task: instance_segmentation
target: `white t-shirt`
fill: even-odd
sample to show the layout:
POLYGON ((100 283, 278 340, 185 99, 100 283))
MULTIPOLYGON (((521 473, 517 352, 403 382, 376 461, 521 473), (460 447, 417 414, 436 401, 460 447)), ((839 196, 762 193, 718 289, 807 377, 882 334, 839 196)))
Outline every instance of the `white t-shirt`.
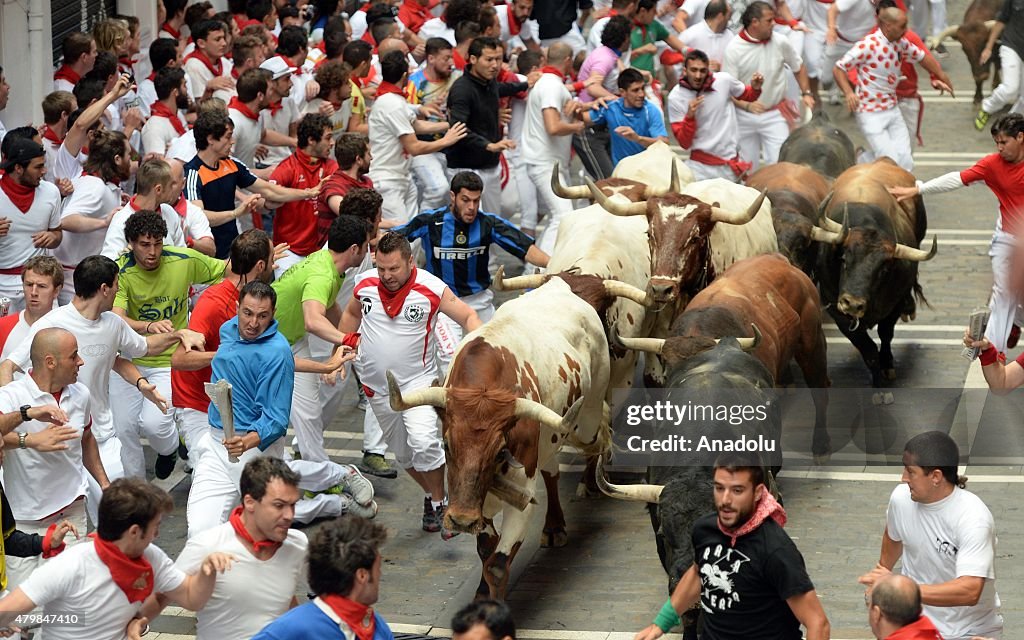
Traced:
POLYGON ((86 162, 87 156, 80 152, 78 157, 72 156, 67 150, 63 143, 55 153, 53 159, 53 181, 63 178, 73 181, 82 175, 84 163, 86 162))
POLYGON ((151 116, 146 122, 142 129, 142 145, 145 153, 156 153, 161 155, 165 155, 167 149, 174 140, 181 135, 177 132, 169 119, 162 116, 151 116))
POLYGON ((733 32, 726 28, 722 33, 714 33, 706 21, 702 20, 687 28, 680 36, 682 42, 689 47, 701 50, 708 55, 709 59, 721 64, 724 58, 725 48, 734 37, 733 32))
MULTIPOLYGON (((426 21, 420 30, 419 35, 424 41, 432 37, 438 37, 443 38, 449 42, 454 48, 457 44, 455 37, 454 29, 449 27, 439 16, 426 21)), ((356 37, 354 31, 352 37, 356 37)))
MULTIPOLYGON (((189 242, 205 238, 213 238, 211 227, 208 218, 203 210, 185 199, 185 214, 184 218, 178 213, 178 221, 182 228, 183 239, 187 247, 189 242)), ((177 208, 173 205, 167 205, 169 206, 177 212, 177 208)))
MULTIPOLYGON (((731 98, 738 97, 744 93, 746 86, 725 72, 718 72, 713 75, 712 90, 703 92, 704 100, 698 108, 695 116, 697 127, 690 150, 700 150, 725 160, 734 159, 738 153, 737 118, 731 98)), ((668 117, 670 123, 682 122, 686 115, 691 101, 696 98, 696 93, 690 88, 677 84, 668 95, 668 117)))
MULTIPOLYGON (((19 268, 32 257, 51 254, 50 250, 35 247, 32 238, 35 233, 58 228, 60 223, 60 205, 61 199, 58 188, 53 184, 44 180, 40 182, 35 191, 33 201, 27 212, 23 213, 13 204, 5 192, 0 188, 0 217, 7 217, 11 222, 7 234, 0 238, 0 268, 5 269, 19 268)), ((3 176, 1 180, 14 180, 9 176, 3 176)))
MULTIPOLYGON (((74 191, 65 201, 61 213, 61 221, 72 215, 79 215, 93 219, 102 219, 122 206, 122 191, 120 186, 105 182, 102 178, 84 174, 73 181, 74 191)), ((106 229, 101 228, 88 232, 81 233, 64 230, 62 243, 54 249, 54 256, 67 268, 74 268, 86 257, 100 253, 106 233, 106 229)))
POLYGON ((544 109, 556 109, 562 121, 568 123, 573 120, 562 113, 563 106, 572 98, 559 75, 544 72, 529 92, 522 134, 523 147, 521 157, 523 164, 549 167, 558 162, 564 167, 568 165, 571 157, 572 135, 552 136, 548 134, 544 125, 544 109))
MULTIPOLYGON (((332 125, 333 134, 335 141, 347 130, 348 123, 351 118, 352 101, 349 97, 341 103, 340 109, 336 109, 330 118, 332 125)), ((315 98, 308 102, 304 110, 304 114, 318 114, 321 105, 326 101, 320 98, 315 98)))
POLYGON ((908 485, 902 483, 892 492, 887 510, 887 532, 891 539, 902 544, 902 573, 912 578, 920 584, 941 584, 965 575, 986 579, 977 605, 967 607, 941 607, 925 605, 924 612, 934 623, 944 638, 952 640, 974 636, 998 635, 1004 623, 998 612, 1000 604, 995 587, 995 557, 996 537, 993 517, 989 509, 975 494, 955 487, 950 495, 938 502, 927 504, 913 502, 908 485))
MULTIPOLYGON (((199 60, 194 58, 188 58, 183 65, 190 84, 193 97, 198 100, 205 94, 207 83, 214 78, 213 72, 199 60)), ((219 77, 230 77, 233 66, 232 60, 222 56, 221 61, 221 73, 219 77)), ((225 90, 214 91, 213 96, 223 99, 225 103, 231 99, 232 92, 225 90)))
MULTIPOLYGON (((274 131, 288 137, 291 123, 301 119, 298 115, 300 112, 293 101, 288 98, 281 102, 281 107, 273 112, 268 108, 261 110, 259 114, 260 129, 274 131)), ((291 154, 293 150, 290 146, 267 145, 268 151, 267 157, 260 163, 270 166, 277 165, 291 154)), ((292 89, 292 95, 296 94, 296 89, 292 89)), ((246 165, 251 167, 256 165, 246 165)))
MULTIPOLYGON (((761 72, 765 78, 758 101, 771 109, 785 98, 786 90, 786 74, 791 72, 785 68, 787 64, 794 74, 802 66, 802 60, 799 54, 795 51, 787 38, 773 33, 770 42, 763 44, 747 41, 740 37, 734 38, 726 47, 722 70, 744 83, 749 84, 754 73, 761 72)), ((871 3, 862 0, 866 5, 871 3)))
MULTIPOLYGON (((508 138, 517 142, 517 146, 514 150, 505 151, 506 155, 513 157, 518 157, 522 151, 522 141, 523 127, 526 117, 527 103, 527 99, 523 98, 513 97, 510 104, 511 112, 511 118, 508 127, 508 138)), ((516 74, 518 81, 523 82, 527 79, 525 75, 520 74, 516 74)))
POLYGON ((51 183, 55 183, 57 179, 54 170, 55 161, 58 151, 61 147, 61 143, 56 143, 46 138, 42 138, 42 145, 46 154, 45 161, 46 174, 43 178, 51 183))
POLYGON ((688 28, 705 21, 705 9, 711 0, 685 0, 679 9, 687 12, 687 18, 686 22, 688 28))
MULTIPOLYGON (((141 609, 143 602, 130 603, 124 593, 112 579, 109 569, 100 559, 92 542, 85 542, 70 547, 56 558, 39 566, 20 587, 28 598, 43 608, 44 615, 77 612, 84 618, 84 626, 47 626, 43 637, 47 640, 125 640, 127 624, 141 609)), ((181 586, 186 577, 160 548, 150 544, 142 554, 153 566, 154 578, 154 593, 167 593, 181 586)))
POLYGON ((539 26, 537 22, 528 18, 522 22, 519 33, 515 35, 512 34, 510 28, 512 7, 511 3, 508 4, 496 6, 496 15, 500 26, 501 32, 499 38, 505 45, 506 50, 518 48, 526 48, 525 41, 530 40, 535 42, 539 42, 538 32, 539 26))
MULTIPOLYGON (((8 335, 0 353, 0 361, 8 359, 13 352, 24 343, 31 330, 31 326, 25 321, 25 311, 23 310, 18 313, 19 318, 8 335)), ((25 345, 26 351, 29 345, 25 345)))
POLYGON ((232 155, 248 167, 255 167, 254 155, 256 148, 260 143, 262 135, 262 128, 259 115, 254 119, 233 108, 228 108, 228 114, 234 126, 233 140, 234 142, 232 155))
POLYGON ((373 154, 370 170, 370 179, 389 178, 409 179, 411 162, 399 139, 403 135, 414 134, 413 123, 415 115, 403 97, 393 93, 389 93, 377 98, 369 117, 369 141, 373 154))
POLYGON ((874 3, 861 0, 836 0, 835 5, 839 12, 836 21, 836 30, 839 37, 849 43, 855 43, 864 37, 876 26, 877 22, 874 3))
MULTIPOLYGON (((33 407, 56 404, 69 416, 65 426, 75 429, 78 437, 66 441, 67 449, 50 452, 40 452, 34 449, 8 448, 4 458, 4 487, 14 516, 18 522, 40 520, 66 507, 85 494, 87 484, 82 455, 82 436, 92 423, 89 392, 85 385, 77 382, 64 388, 57 399, 54 394, 41 391, 30 374, 0 388, 0 413, 17 413, 21 406, 29 405, 33 407)), ((32 420, 19 424, 16 431, 31 434, 46 430, 51 423, 32 420)))
MULTIPOLYGON (((128 249, 128 243, 125 236, 125 226, 128 219, 132 214, 139 210, 136 206, 134 198, 114 215, 107 229, 100 254, 115 260, 128 249)), ((167 234, 164 239, 164 246, 186 247, 180 216, 168 204, 161 204, 159 210, 167 226, 167 234)))
POLYGON ((423 269, 416 269, 416 282, 405 299, 402 310, 393 318, 389 317, 383 307, 378 289, 379 276, 376 268, 357 276, 353 294, 362 304, 361 345, 355 364, 361 382, 377 393, 387 393, 386 371, 391 370, 401 384, 424 377, 433 378, 437 373, 434 328, 440 304, 446 285, 438 278, 423 269))
POLYGON ((197 572, 206 556, 213 552, 222 552, 234 555, 235 559, 229 571, 218 575, 212 596, 204 608, 197 613, 197 640, 249 640, 265 626, 288 610, 293 596, 305 582, 305 559, 308 542, 305 533, 291 529, 286 539, 269 560, 257 560, 238 538, 231 523, 227 522, 202 532, 189 540, 174 565, 187 575, 197 572))
POLYGON ((185 163, 189 162, 197 155, 197 151, 194 134, 194 130, 189 129, 185 135, 178 137, 172 141, 165 155, 165 160, 178 159, 185 163))
POLYGON ((113 312, 103 312, 96 321, 83 317, 73 303, 55 308, 33 324, 24 339, 9 354, 5 351, 4 358, 9 359, 23 371, 28 371, 31 366, 30 353, 31 340, 40 329, 55 327, 66 329, 76 336, 78 351, 84 362, 79 371, 78 381, 88 389, 91 396, 92 432, 97 441, 102 442, 115 435, 110 407, 109 383, 114 363, 118 354, 129 360, 144 356, 148 349, 146 339, 131 329, 123 319, 113 312))

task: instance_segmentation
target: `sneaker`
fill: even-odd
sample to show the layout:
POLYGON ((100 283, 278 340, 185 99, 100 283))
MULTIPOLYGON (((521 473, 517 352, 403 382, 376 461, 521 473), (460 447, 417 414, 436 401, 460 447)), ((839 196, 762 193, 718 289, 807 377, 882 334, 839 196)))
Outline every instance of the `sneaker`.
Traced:
POLYGON ((344 465, 349 468, 349 473, 344 476, 343 481, 324 492, 326 493, 349 494, 359 505, 366 505, 373 501, 374 493, 374 488, 371 482, 355 467, 351 465, 344 465))
POLYGON ((1016 347, 1019 341, 1021 334, 1021 326, 1014 324, 1008 337, 1007 344, 1007 348, 1011 349, 1016 347))
POLYGON ((358 400, 357 405, 357 409, 365 412, 368 408, 368 400, 363 390, 361 385, 357 385, 358 400))
POLYGON ((443 514, 444 505, 436 511, 432 506, 431 501, 429 497, 424 497, 424 508, 422 520, 422 529, 427 532, 437 532, 441 530, 441 520, 438 516, 439 511, 443 514))
POLYGON ((185 444, 183 437, 179 435, 179 445, 177 451, 177 455, 181 460, 186 461, 189 459, 188 450, 185 444))
POLYGON ((372 520, 376 515, 378 511, 378 506, 375 500, 371 500, 367 505, 362 505, 358 503, 350 496, 346 494, 339 495, 342 505, 342 514, 349 514, 372 520))
POLYGON ((356 466, 363 472, 378 477, 389 479, 396 479, 399 472, 390 465, 382 454, 368 452, 364 452, 362 462, 356 466))
POLYGON ((446 541, 460 535, 460 532, 451 530, 444 526, 444 518, 448 504, 442 504, 435 512, 438 521, 440 525, 441 538, 446 541))
POLYGON ((948 58, 949 53, 943 44, 940 43, 932 50, 935 57, 942 59, 948 58))
POLYGON ((979 110, 974 121, 974 125, 977 131, 982 131, 986 125, 990 117, 990 114, 983 110, 979 110))
POLYGON ((155 477, 162 480, 168 478, 174 470, 177 460, 176 452, 172 454, 164 455, 158 454, 155 466, 155 477))

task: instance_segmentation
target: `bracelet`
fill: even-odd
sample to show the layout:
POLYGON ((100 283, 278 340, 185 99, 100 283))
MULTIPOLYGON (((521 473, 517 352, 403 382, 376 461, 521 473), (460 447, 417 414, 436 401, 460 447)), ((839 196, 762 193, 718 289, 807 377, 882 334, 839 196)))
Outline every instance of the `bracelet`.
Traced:
POLYGON ((141 391, 140 385, 141 381, 145 380, 148 384, 149 383, 148 379, 144 376, 140 376, 137 380, 135 384, 137 390, 141 391))
POLYGON ((152 321, 148 323, 146 328, 145 333, 150 333, 150 329, 152 324, 152 321))
POLYGON ((802 91, 801 94, 803 96, 812 96, 813 94, 813 92, 809 90, 804 90, 806 91, 802 91))
POLYGON ((666 633, 674 627, 681 623, 681 621, 671 602, 671 599, 667 599, 659 612, 654 619, 653 623, 659 627, 662 631, 666 633))

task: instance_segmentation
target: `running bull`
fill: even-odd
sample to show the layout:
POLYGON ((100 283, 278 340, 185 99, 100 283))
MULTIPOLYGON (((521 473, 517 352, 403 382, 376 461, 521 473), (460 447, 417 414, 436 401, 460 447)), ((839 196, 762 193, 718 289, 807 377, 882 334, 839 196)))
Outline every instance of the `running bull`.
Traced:
POLYGON ((824 111, 818 110, 808 123, 794 130, 783 144, 780 150, 779 161, 806 165, 828 179, 836 179, 843 171, 855 165, 856 160, 855 148, 849 137, 832 123, 824 111))
POLYGON ((996 18, 1002 8, 1004 0, 973 0, 966 10, 962 24, 949 26, 935 38, 929 40, 929 47, 934 48, 948 38, 952 38, 960 42, 970 65, 976 88, 974 99, 974 106, 979 107, 983 99, 983 85, 990 75, 990 67, 995 68, 992 85, 993 89, 999 85, 1000 65, 996 49, 988 61, 981 63, 981 54, 985 47, 996 18))

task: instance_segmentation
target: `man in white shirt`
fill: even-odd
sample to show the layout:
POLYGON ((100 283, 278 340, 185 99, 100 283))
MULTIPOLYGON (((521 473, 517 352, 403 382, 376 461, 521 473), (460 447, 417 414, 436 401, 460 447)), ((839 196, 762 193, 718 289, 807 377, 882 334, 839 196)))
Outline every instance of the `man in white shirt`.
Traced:
POLYGON ((111 484, 104 494, 95 538, 69 549, 39 569, 22 585, 0 600, 0 627, 10 627, 17 616, 42 606, 44 615, 79 614, 81 624, 73 626, 47 625, 44 632, 46 640, 106 640, 126 637, 126 631, 136 636, 146 631, 147 598, 154 593, 163 594, 170 601, 191 610, 202 609, 212 594, 218 574, 228 569, 235 557, 219 552, 208 554, 195 574, 186 575, 176 568, 166 554, 152 543, 158 534, 162 516, 173 511, 173 501, 165 491, 141 479, 120 479, 111 484))
POLYGON ((189 108, 189 98, 185 72, 182 68, 168 66, 158 71, 153 81, 156 98, 148 107, 151 115, 142 129, 142 143, 144 151, 148 154, 163 156, 173 141, 186 133, 187 129, 178 112, 189 108))
MULTIPOLYGON (((267 147, 266 156, 257 160, 260 166, 273 168, 289 156, 297 145, 296 134, 301 112, 292 98, 299 90, 294 82, 296 67, 290 66, 288 59, 281 56, 275 56, 265 60, 259 67, 267 77, 267 103, 259 113, 262 134, 261 143, 267 147)), ((267 170, 268 177, 272 170, 267 170)))
POLYGON ((65 37, 62 43, 62 65, 54 72, 53 89, 72 92, 74 87, 85 74, 92 70, 98 53, 96 43, 91 35, 78 32, 73 32, 65 37))
POLYGON ((50 254, 52 249, 60 244, 62 237, 60 225, 60 195, 57 186, 42 180, 45 173, 45 150, 32 140, 18 139, 8 142, 8 152, 0 166, 4 173, 0 178, 0 295, 11 300, 9 312, 13 313, 25 308, 21 278, 24 264, 32 257, 50 254))
POLYGON ((228 102, 228 113, 233 125, 233 157, 239 160, 248 167, 255 167, 255 155, 263 134, 263 128, 260 119, 260 111, 269 104, 267 76, 259 69, 250 69, 240 75, 236 84, 237 95, 228 102))
POLYGON ((930 431, 912 437, 904 447, 902 483, 893 491, 889 501, 879 563, 859 580, 870 591, 877 581, 890 574, 897 561, 902 560, 902 573, 920 584, 924 613, 934 622, 942 637, 951 640, 963 640, 976 636, 1000 637, 1004 622, 999 612, 1000 601, 995 586, 995 554, 996 538, 993 516, 985 504, 974 494, 965 490, 966 478, 958 476, 959 452, 956 442, 948 435, 939 431, 930 431))
POLYGON ((770 4, 757 0, 749 5, 742 15, 743 30, 727 45, 722 70, 743 83, 750 84, 755 73, 761 73, 764 78, 761 96, 737 114, 741 158, 755 169, 760 165, 762 154, 765 165, 777 162, 780 148, 789 134, 789 125, 780 110, 785 99, 787 73, 794 73, 803 95, 803 102, 809 110, 814 108, 814 100, 811 94, 805 69, 799 53, 794 50, 788 39, 773 32, 775 12, 770 4))
POLYGON ((942 91, 952 91, 948 78, 935 59, 926 55, 925 51, 904 37, 907 30, 907 15, 901 10, 894 7, 882 10, 878 16, 878 30, 869 34, 848 51, 833 67, 833 76, 845 96, 848 108, 856 114, 858 124, 876 158, 887 156, 908 172, 913 170, 912 144, 909 130, 899 107, 896 87, 901 74, 900 65, 905 61, 919 63, 936 78, 936 86, 942 91), (857 74, 857 92, 852 89, 847 73, 852 70, 857 74))
MULTIPOLYGON (((824 60, 820 78, 825 87, 835 87, 831 72, 837 61, 851 48, 871 31, 876 26, 876 20, 874 2, 862 0, 836 0, 827 7, 824 60)), ((838 104, 837 100, 830 95, 833 104, 838 104)))
POLYGON ((154 210, 161 214, 167 226, 167 236, 163 239, 166 246, 186 247, 180 216, 167 203, 176 195, 171 191, 172 181, 171 168, 166 161, 155 158, 144 162, 136 174, 136 195, 131 197, 128 203, 118 209, 110 220, 103 239, 101 249, 92 253, 98 253, 115 260, 128 250, 129 246, 125 236, 125 226, 128 220, 135 212, 143 210, 154 210))
POLYGON ((58 180, 54 174, 54 161, 57 153, 68 131, 68 119, 71 113, 77 110, 77 101, 72 93, 65 91, 54 91, 47 95, 42 102, 44 125, 42 132, 42 144, 46 153, 46 166, 47 172, 45 179, 56 184, 58 180))
MULTIPOLYGON (((86 532, 86 512, 84 502, 87 484, 85 471, 103 488, 108 482, 91 429, 92 421, 89 390, 77 381, 79 368, 82 364, 75 335, 65 329, 47 328, 36 333, 31 342, 32 368, 26 376, 0 388, 0 430, 7 450, 4 461, 4 482, 11 509, 20 529, 27 533, 46 534, 50 527, 68 519, 78 531, 86 532)), ((22 582, 43 560, 38 557, 7 558, 9 588, 22 582)))
POLYGON ((720 71, 727 44, 736 36, 733 32, 727 28, 731 12, 726 0, 711 0, 705 8, 704 19, 687 28, 680 36, 680 40, 687 46, 704 52, 709 59, 711 72, 720 71))
POLYGON ((572 67, 573 49, 566 43, 555 43, 548 48, 547 65, 542 68, 542 74, 528 94, 525 117, 522 132, 523 146, 520 157, 526 168, 528 177, 535 188, 541 209, 548 211, 547 225, 538 244, 538 248, 549 255, 553 252, 561 217, 572 211, 572 201, 556 196, 551 187, 551 174, 554 166, 559 165, 563 184, 568 183, 568 172, 571 159, 573 134, 582 134, 586 124, 573 113, 565 114, 565 106, 573 99, 565 86, 565 79, 572 67))
POLYGON ((185 57, 184 67, 191 81, 193 96, 197 101, 204 97, 214 96, 226 101, 230 99, 235 83, 231 75, 232 63, 224 55, 229 51, 225 31, 225 25, 218 20, 204 20, 192 27, 191 34, 196 49, 185 57))
POLYGON ((394 453, 398 462, 425 492, 422 528, 430 532, 441 531, 445 540, 457 534, 443 529, 443 519, 447 504, 444 482, 445 457, 433 407, 423 406, 401 412, 393 411, 389 401, 389 383, 385 372, 393 372, 402 392, 429 386, 438 374, 433 319, 439 311, 457 322, 467 334, 482 324, 475 311, 462 301, 436 276, 415 267, 411 246, 405 236, 389 231, 377 243, 376 258, 377 268, 357 275, 353 296, 344 311, 339 329, 346 334, 361 330, 360 352, 355 365, 370 405, 382 428, 390 451, 394 453), (416 286, 406 287, 411 278, 416 286))
POLYGON ((637 0, 613 0, 611 3, 611 8, 608 14, 596 20, 591 27, 587 40, 587 49, 588 53, 602 46, 602 34, 605 26, 611 18, 617 15, 622 15, 630 19, 635 12, 637 5, 637 0))
POLYGON ((411 175, 411 157, 436 152, 452 145, 466 135, 466 127, 460 122, 449 127, 448 122, 427 122, 418 118, 408 104, 401 88, 407 78, 409 63, 404 53, 394 50, 381 58, 381 81, 369 119, 369 139, 373 155, 369 175, 375 187, 384 199, 382 214, 384 220, 401 225, 418 212, 416 190, 411 175), (416 134, 443 134, 442 138, 429 142, 421 141, 416 134))
POLYGON ((61 291, 64 280, 64 271, 59 262, 51 256, 37 256, 29 259, 24 265, 21 276, 25 305, 23 310, 0 318, 0 357, 5 358, 21 346, 30 332, 32 325, 53 309, 61 291))
POLYGON ((535 47, 539 39, 537 32, 538 25, 535 20, 529 20, 535 0, 512 0, 501 6, 496 6, 497 17, 501 30, 499 38, 511 52, 525 50, 530 44, 535 47))

